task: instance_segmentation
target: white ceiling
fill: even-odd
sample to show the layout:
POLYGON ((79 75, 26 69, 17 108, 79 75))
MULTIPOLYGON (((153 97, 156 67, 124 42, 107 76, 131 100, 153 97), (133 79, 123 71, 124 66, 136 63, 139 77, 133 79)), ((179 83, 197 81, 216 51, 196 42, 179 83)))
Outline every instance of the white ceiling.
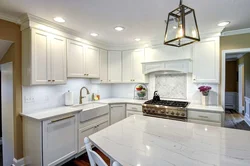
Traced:
POLYGON ((0 60, 1 60, 8 50, 12 43, 12 42, 4 40, 1 40, 0 38, 0 60))
MULTIPOLYGON (((52 21, 54 16, 61 16, 67 21, 61 25, 80 32, 85 39, 107 43, 121 45, 133 44, 136 37, 141 38, 141 43, 151 40, 163 40, 165 25, 164 21, 167 17, 169 12, 177 7, 179 3, 179 0, 0 0, 0 11, 13 16, 18 17, 25 13, 29 13, 47 20, 52 21), (113 28, 118 25, 124 26, 126 29, 122 32, 116 32, 113 28), (88 35, 92 32, 97 32, 99 35, 96 39, 88 35)), ((217 24, 221 21, 231 21, 231 24, 223 31, 235 30, 239 29, 250 28, 250 9, 250 0, 184 0, 183 3, 188 6, 195 9, 199 28, 201 33, 205 33, 216 32, 218 29, 217 24)))

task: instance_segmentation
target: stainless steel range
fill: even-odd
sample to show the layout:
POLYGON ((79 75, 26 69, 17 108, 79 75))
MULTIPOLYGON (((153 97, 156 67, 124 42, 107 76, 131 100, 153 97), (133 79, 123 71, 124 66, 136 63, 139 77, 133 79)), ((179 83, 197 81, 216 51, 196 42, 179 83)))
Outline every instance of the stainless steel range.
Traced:
POLYGON ((184 101, 180 101, 164 100, 160 100, 160 98, 156 90, 154 93, 154 97, 152 100, 146 101, 143 105, 143 115, 148 116, 158 117, 163 118, 176 120, 183 121, 187 121, 187 111, 186 107, 187 107, 189 103, 184 101))

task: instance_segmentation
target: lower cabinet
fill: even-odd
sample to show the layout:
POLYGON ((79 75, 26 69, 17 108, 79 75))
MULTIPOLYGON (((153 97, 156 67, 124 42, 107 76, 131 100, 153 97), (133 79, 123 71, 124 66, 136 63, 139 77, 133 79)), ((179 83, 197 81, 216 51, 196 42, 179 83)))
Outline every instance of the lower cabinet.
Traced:
POLYGON ((77 122, 76 115, 68 115, 70 116, 61 117, 49 120, 43 122, 43 165, 49 166, 54 165, 56 165, 77 153, 77 122))
POLYGON ((215 126, 223 126, 224 122, 223 121, 223 117, 224 119, 223 113, 218 113, 209 111, 199 110, 201 111, 197 110, 188 110, 188 122, 196 123, 201 124, 215 126))
POLYGON ((141 105, 131 104, 127 104, 126 111, 126 117, 128 117, 134 115, 143 115, 142 108, 142 106, 141 105))
POLYGON ((126 118, 126 115, 125 104, 114 104, 110 105, 110 123, 111 125, 122 120, 126 118))
POLYGON ((77 131, 78 126, 77 122, 77 114, 67 114, 69 115, 60 116, 46 120, 42 121, 36 120, 29 118, 23 117, 23 133, 24 153, 24 159, 25 165, 44 166, 53 166, 57 165, 71 157, 73 157, 77 152, 77 136, 78 129, 77 131))
POLYGON ((78 152, 81 152, 85 150, 84 138, 90 136, 92 134, 96 133, 96 132, 101 130, 109 126, 109 118, 107 113, 106 115, 100 116, 96 118, 94 118, 90 120, 83 122, 79 124, 79 132, 78 147, 78 152))

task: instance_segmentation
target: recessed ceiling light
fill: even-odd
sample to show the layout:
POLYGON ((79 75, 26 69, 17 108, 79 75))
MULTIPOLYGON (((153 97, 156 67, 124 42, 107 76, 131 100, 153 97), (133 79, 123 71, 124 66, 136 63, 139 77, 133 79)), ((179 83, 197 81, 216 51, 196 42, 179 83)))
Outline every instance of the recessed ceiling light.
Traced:
POLYGON ((94 37, 97 37, 99 35, 96 33, 91 33, 90 35, 94 37))
POLYGON ((123 31, 124 29, 124 27, 118 26, 114 28, 116 31, 123 31))
POLYGON ((177 29, 177 27, 175 26, 173 26, 173 29, 177 29))
POLYGON ((218 25, 218 26, 223 27, 231 23, 228 21, 224 21, 226 22, 220 22, 218 25))
POLYGON ((136 38, 135 41, 140 41, 141 39, 140 38, 136 38))
POLYGON ((62 18, 60 17, 56 17, 55 16, 54 21, 61 23, 64 23, 66 21, 62 18))

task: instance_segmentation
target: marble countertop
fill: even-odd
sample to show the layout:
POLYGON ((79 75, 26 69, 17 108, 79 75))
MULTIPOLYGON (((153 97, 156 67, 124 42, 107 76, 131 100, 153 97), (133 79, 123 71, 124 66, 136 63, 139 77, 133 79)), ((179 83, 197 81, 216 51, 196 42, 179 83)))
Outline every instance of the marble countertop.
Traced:
POLYGON ((216 127, 164 119, 135 115, 134 115, 104 129, 90 136, 90 140, 102 151, 108 156, 117 161, 124 166, 204 166, 250 166, 250 146, 249 142, 250 136, 250 132, 246 131, 216 127))

